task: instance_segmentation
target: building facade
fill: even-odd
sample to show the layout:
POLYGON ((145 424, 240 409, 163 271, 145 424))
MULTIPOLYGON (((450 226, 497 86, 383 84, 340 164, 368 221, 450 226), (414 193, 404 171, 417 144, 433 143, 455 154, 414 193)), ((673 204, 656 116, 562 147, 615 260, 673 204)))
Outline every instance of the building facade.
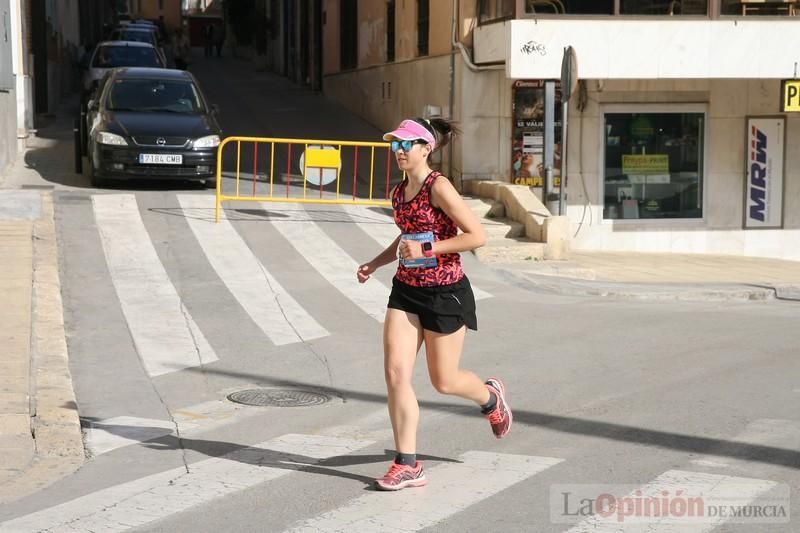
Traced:
MULTIPOLYGON (((489 179, 529 185, 544 198, 544 84, 560 80, 565 48, 574 50, 577 79, 567 106, 565 211, 571 222, 575 249, 721 253, 800 260, 800 113, 800 55, 800 7, 791 2, 757 2, 753 0, 628 0, 584 1, 580 0, 386 1, 330 0, 323 2, 323 91, 381 128, 389 128, 403 117, 439 112, 458 121, 464 133, 442 163, 455 180, 489 179)), ((556 186, 560 177, 562 118, 556 101, 553 161, 556 186)))
MULTIPOLYGON (((127 0, 127 15, 132 19, 142 19, 160 22, 164 30, 170 32, 177 30, 181 26, 184 4, 191 3, 184 0, 127 0)), ((196 1, 192 3, 196 9, 197 3, 196 1)))
POLYGON ((36 126, 38 117, 57 111, 63 100, 77 90, 80 82, 78 64, 84 51, 102 38, 104 28, 116 22, 119 0, 0 0, 0 175, 4 172, 24 148, 29 134, 36 126))

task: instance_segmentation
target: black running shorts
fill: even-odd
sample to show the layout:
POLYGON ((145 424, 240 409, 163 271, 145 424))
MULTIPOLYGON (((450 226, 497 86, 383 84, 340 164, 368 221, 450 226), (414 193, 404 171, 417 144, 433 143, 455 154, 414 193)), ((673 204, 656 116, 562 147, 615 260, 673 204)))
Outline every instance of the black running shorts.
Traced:
POLYGON ((404 311, 418 316, 424 329, 445 334, 455 332, 465 325, 468 329, 477 330, 476 306, 472 289, 468 279, 465 275, 461 280, 453 284, 425 287, 410 286, 394 278, 387 307, 404 311))

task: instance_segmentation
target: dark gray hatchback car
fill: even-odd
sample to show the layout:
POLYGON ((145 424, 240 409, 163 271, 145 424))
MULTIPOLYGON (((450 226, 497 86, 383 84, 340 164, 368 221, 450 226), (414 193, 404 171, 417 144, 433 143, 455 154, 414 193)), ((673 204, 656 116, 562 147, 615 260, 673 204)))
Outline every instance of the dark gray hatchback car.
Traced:
POLYGON ((216 171, 216 154, 222 135, 217 119, 217 107, 209 105, 193 75, 181 70, 141 68, 118 68, 110 71, 100 82, 88 105, 83 145, 88 159, 88 172, 93 186, 100 186, 111 180, 144 179, 166 179, 203 181, 208 187, 214 183, 216 171))

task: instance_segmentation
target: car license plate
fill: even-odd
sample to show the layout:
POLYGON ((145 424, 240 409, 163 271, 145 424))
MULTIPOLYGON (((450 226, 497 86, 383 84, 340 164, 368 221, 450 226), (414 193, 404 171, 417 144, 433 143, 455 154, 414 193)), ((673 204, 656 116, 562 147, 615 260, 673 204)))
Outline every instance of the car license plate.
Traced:
POLYGON ((182 164, 182 154, 139 154, 139 164, 154 164, 177 165, 182 164))

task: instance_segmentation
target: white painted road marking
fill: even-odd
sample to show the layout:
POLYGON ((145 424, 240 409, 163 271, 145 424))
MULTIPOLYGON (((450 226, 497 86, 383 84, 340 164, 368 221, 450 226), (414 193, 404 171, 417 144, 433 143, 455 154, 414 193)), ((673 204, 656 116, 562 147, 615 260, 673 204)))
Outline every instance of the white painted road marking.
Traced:
MULTIPOLYGON (((356 278, 356 271, 359 264, 321 230, 317 224, 309 221, 290 220, 271 220, 272 224, 311 265, 318 272, 332 285, 367 314, 380 322, 384 320, 390 290, 376 279, 371 279, 369 283, 359 284, 356 278)), ((275 204, 261 204, 265 210, 287 212, 286 206, 275 204)), ((299 209, 295 205, 293 209, 299 209)))
POLYGON ((120 416, 98 421, 90 421, 89 426, 84 429, 86 446, 92 456, 97 456, 128 445, 135 444, 172 434, 176 428, 172 422, 158 419, 150 419, 126 416, 120 416))
POLYGON ((561 459, 531 456, 500 454, 477 451, 470 451, 461 456, 462 463, 444 463, 431 468, 427 473, 429 484, 423 488, 408 489, 392 494, 373 492, 355 499, 342 507, 306 521, 289 530, 293 533, 343 532, 376 533, 390 531, 416 531, 431 527, 464 509, 561 462, 561 459))
MULTIPOLYGON (((400 233, 398 228, 391 217, 376 212, 372 209, 362 206, 345 204, 343 207, 350 217, 356 224, 360 228, 377 242, 380 246, 385 247, 389 246, 400 233)), ((491 294, 473 285, 472 286, 473 292, 476 300, 491 298, 491 294)))
POLYGON ((128 194, 92 195, 95 217, 109 271, 137 351, 146 370, 152 377, 216 361, 218 358, 186 309, 160 261, 141 218, 134 195, 128 194))
POLYGON ((116 532, 138 527, 242 490, 283 477, 306 464, 314 465, 319 460, 348 454, 370 445, 372 441, 325 436, 288 434, 257 445, 230 453, 222 457, 210 459, 191 464, 188 474, 183 466, 99 491, 53 507, 8 521, 0 524, 0 533, 12 533, 47 530, 88 531, 116 532), (277 456, 269 450, 283 454, 277 456))
MULTIPOLYGON (((776 483, 765 480, 674 470, 670 470, 662 474, 646 485, 628 494, 631 498, 652 498, 660 501, 668 495, 674 502, 679 500, 688 506, 691 499, 698 498, 707 504, 714 502, 740 506, 750 503, 760 495, 775 487, 776 483)), ((657 533, 704 533, 710 531, 731 518, 730 516, 687 516, 690 511, 685 510, 686 516, 626 516, 621 524, 616 513, 612 513, 608 516, 594 515, 570 529, 567 533, 657 533)))
MULTIPOLYGON (((210 263, 236 300, 275 345, 283 345, 328 336, 329 332, 323 327, 286 291, 257 258, 227 219, 222 216, 219 223, 188 216, 187 220, 210 263)), ((206 195, 178 195, 179 202, 184 211, 196 209, 209 209, 214 207, 214 198, 206 195)))

